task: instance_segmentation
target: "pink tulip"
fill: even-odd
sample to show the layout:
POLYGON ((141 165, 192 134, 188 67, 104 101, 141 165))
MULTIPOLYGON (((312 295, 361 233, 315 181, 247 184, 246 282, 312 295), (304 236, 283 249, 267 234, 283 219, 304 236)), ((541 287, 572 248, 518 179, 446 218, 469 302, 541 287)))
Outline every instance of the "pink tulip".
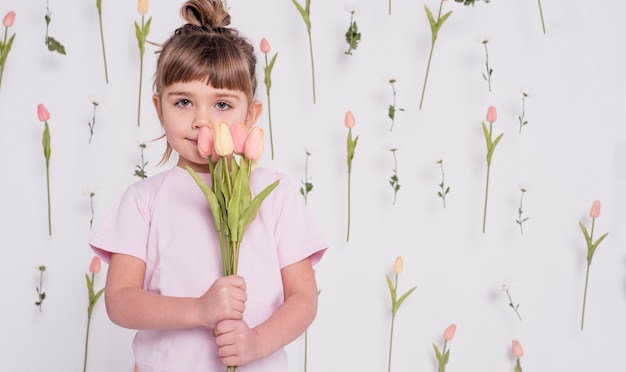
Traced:
POLYGON ((270 52, 271 48, 271 47, 268 41, 264 38, 263 37, 260 43, 260 49, 262 53, 266 53, 270 52))
POLYGON ((496 109, 494 106, 489 106, 488 111, 486 117, 487 122, 491 123, 495 122, 497 118, 497 114, 496 109))
POLYGON ((595 219, 599 217, 600 213, 601 204, 599 200, 597 200, 593 202, 590 212, 590 217, 595 219))
POLYGON ((244 145, 248 136, 249 132, 248 128, 244 124, 240 122, 231 126, 230 129, 231 135, 233 139, 234 153, 239 155, 243 154, 244 150, 244 145))
POLYGON ((512 352, 515 358, 520 358, 524 355, 523 350, 519 342, 519 341, 514 339, 512 342, 512 352))
POLYGON ((14 23, 16 14, 14 11, 9 11, 5 16, 3 20, 3 25, 7 28, 11 27, 14 23))
POLYGON ((351 111, 347 111, 345 115, 345 117, 344 122, 346 127, 350 129, 354 127, 355 125, 355 119, 351 111))
POLYGON ((449 341, 451 341, 453 338, 455 334, 456 329, 456 325, 454 324, 450 324, 444 332, 444 340, 449 341))
POLYGON ((100 272, 101 266, 101 261, 99 257, 98 256, 94 256, 89 267, 89 271, 94 274, 96 274, 100 272))
POLYGON ((229 125, 225 122, 221 122, 213 127, 215 141, 215 151, 219 156, 226 157, 232 155, 234 148, 233 139, 230 133, 230 129, 229 125))
POLYGON ((38 119, 42 122, 46 122, 50 119, 50 115, 48 111, 44 105, 43 104, 39 104, 37 107, 37 109, 38 119))
POLYGON ((244 148, 244 155, 247 159, 252 160, 259 160, 261 156, 263 150, 264 134, 263 130, 259 127, 255 126, 250 131, 246 140, 244 148))
POLYGON ((199 153, 203 158, 207 159, 211 156, 213 149, 213 141, 214 143, 213 133, 210 128, 206 126, 202 126, 199 130, 198 134, 197 143, 199 153))

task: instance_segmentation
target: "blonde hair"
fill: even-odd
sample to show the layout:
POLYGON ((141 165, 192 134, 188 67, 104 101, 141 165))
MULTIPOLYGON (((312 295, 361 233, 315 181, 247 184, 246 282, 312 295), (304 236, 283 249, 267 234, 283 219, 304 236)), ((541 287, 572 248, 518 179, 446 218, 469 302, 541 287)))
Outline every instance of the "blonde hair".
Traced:
MULTIPOLYGON (((257 87, 256 68, 256 57, 254 48, 248 39, 243 36, 239 31, 231 27, 227 27, 230 23, 230 16, 224 8, 221 0, 189 0, 181 7, 180 14, 187 23, 175 30, 162 46, 157 61, 153 87, 155 94, 159 95, 164 87, 180 82, 203 81, 215 88, 235 90, 244 92, 250 102, 254 99, 257 87)), ((158 165, 166 163, 171 155, 172 149, 168 142, 164 155, 158 165)))

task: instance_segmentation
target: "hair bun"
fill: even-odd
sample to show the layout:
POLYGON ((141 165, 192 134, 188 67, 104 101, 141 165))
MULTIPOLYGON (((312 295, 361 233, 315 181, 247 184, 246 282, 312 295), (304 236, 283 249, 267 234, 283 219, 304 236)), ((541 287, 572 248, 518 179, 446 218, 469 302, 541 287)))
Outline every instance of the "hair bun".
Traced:
POLYGON ((224 28, 230 24, 230 16, 225 9, 222 3, 222 0, 188 0, 181 9, 181 15, 184 20, 193 25, 207 29, 215 29, 224 28))

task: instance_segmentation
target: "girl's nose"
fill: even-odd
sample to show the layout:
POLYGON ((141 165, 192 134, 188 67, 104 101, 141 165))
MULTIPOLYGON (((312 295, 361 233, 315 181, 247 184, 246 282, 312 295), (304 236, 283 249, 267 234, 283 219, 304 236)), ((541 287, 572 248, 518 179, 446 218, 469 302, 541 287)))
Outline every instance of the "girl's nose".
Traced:
POLYGON ((194 129, 198 129, 203 126, 208 126, 211 130, 212 126, 211 121, 210 121, 208 113, 204 110, 203 109, 199 109, 196 113, 192 125, 194 129))

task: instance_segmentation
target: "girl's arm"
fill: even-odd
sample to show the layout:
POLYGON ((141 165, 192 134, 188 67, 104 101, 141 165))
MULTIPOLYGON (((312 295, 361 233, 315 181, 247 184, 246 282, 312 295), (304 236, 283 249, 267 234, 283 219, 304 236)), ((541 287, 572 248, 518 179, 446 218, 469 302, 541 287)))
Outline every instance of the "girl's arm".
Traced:
POLYGON ((218 323, 214 331, 221 361, 225 365, 244 365, 267 356, 296 339, 308 328, 316 316, 318 295, 315 273, 309 258, 307 258, 281 269, 285 301, 266 321, 251 329, 242 321, 226 321, 218 323))
POLYGON ((123 327, 134 329, 156 329, 185 328, 202 326, 213 328, 217 322, 226 319, 242 319, 246 301, 245 282, 242 277, 232 276, 218 279, 208 290, 204 295, 199 298, 166 296, 150 292, 143 289, 143 285, 146 266, 144 261, 132 256, 121 254, 113 254, 110 260, 107 277, 105 293, 105 303, 109 317, 115 323, 123 327))

